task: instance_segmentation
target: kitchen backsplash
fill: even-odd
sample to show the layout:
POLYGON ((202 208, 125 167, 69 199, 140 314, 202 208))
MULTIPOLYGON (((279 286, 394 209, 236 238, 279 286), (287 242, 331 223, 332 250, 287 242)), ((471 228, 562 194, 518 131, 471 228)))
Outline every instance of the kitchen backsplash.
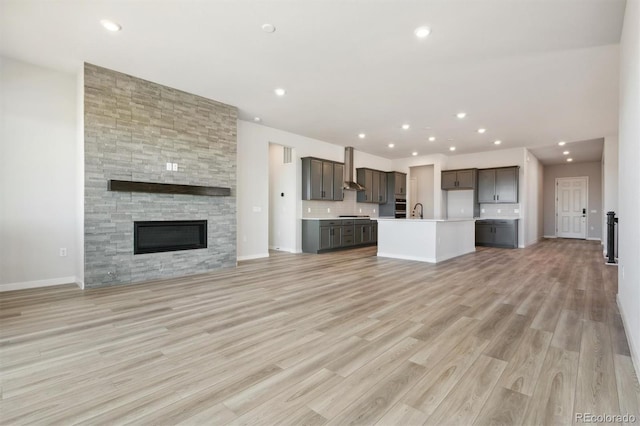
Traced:
POLYGON ((505 217, 518 218, 521 216, 520 211, 520 204, 480 204, 480 218, 496 218, 505 217))
POLYGON ((367 215, 371 217, 378 217, 379 213, 379 205, 367 203, 358 203, 356 200, 356 191, 344 191, 344 198, 342 202, 330 201, 302 201, 302 218, 334 218, 343 215, 367 215))

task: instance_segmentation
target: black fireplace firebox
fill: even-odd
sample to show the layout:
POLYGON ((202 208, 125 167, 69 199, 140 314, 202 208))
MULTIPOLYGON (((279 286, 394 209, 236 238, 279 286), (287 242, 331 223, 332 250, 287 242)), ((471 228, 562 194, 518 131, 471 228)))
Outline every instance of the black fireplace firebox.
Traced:
POLYGON ((134 254, 139 254, 196 249, 207 248, 207 220, 190 220, 188 221, 134 221, 134 254))

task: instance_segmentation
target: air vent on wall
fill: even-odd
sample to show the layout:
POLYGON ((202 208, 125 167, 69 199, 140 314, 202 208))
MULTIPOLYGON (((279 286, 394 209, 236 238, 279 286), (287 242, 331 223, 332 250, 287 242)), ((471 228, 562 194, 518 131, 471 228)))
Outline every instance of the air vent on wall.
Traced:
POLYGON ((287 164, 292 162, 292 148, 290 147, 283 147, 283 164, 287 164))

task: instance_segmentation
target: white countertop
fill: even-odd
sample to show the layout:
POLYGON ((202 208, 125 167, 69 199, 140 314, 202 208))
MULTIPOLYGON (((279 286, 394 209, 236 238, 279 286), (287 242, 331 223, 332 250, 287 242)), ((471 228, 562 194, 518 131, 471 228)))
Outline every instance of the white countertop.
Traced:
POLYGON ((305 218, 301 218, 301 220, 356 220, 358 219, 363 220, 376 220, 379 218, 375 217, 303 217, 305 218))
POLYGON ((477 219, 471 218, 464 218, 442 219, 431 219, 409 218, 397 218, 399 219, 388 217, 377 218, 380 221, 392 221, 415 222, 457 222, 474 221, 477 219))

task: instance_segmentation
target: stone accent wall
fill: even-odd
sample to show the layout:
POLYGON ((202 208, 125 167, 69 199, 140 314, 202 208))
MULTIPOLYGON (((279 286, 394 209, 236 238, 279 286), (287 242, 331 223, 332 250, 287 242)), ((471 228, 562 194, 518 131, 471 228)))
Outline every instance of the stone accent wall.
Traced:
POLYGON ((95 287, 190 275, 236 265, 236 177, 237 109, 231 106, 90 64, 85 64, 84 72, 85 92, 85 287, 95 287), (208 248, 204 249, 133 255, 133 222, 147 220, 208 220, 208 248), (109 179, 231 187, 231 197, 222 197, 116 192, 106 190, 109 179), (178 163, 178 171, 166 171, 166 162, 178 163))

